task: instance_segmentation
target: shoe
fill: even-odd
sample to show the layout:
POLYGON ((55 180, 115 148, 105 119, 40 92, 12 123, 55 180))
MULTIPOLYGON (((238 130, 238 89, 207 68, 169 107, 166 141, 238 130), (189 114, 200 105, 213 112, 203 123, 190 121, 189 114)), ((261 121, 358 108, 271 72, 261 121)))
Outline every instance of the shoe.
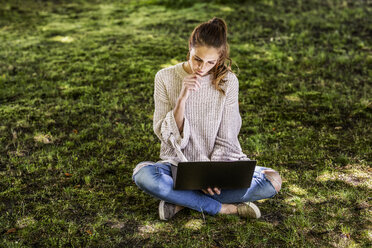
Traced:
POLYGON ((237 205, 238 215, 242 217, 254 218, 257 219, 261 217, 261 213, 259 209, 254 203, 250 202, 245 202, 237 205))
POLYGON ((166 202, 162 200, 161 200, 159 204, 159 216, 161 220, 168 220, 172 218, 176 213, 176 205, 171 203, 166 202))

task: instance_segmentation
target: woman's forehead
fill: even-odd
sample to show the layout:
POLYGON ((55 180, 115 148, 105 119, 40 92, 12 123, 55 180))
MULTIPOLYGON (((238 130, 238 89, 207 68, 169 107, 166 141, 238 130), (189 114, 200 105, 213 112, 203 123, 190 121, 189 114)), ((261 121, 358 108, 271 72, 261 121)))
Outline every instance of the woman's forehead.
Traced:
POLYGON ((216 60, 219 58, 219 54, 217 49, 212 47, 200 46, 201 47, 197 47, 193 48, 194 56, 195 56, 203 60, 212 61, 212 60, 216 60))

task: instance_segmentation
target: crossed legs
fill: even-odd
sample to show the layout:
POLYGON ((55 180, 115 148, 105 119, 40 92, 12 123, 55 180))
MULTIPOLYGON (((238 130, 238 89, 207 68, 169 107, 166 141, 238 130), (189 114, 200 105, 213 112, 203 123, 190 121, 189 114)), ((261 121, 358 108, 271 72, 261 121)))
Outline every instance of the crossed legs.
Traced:
MULTIPOLYGON (((236 207, 233 203, 252 201, 273 197, 280 190, 282 181, 279 175, 279 173, 269 168, 256 166, 256 169, 252 181, 251 187, 247 189, 227 190, 223 190, 220 195, 207 195, 199 191, 173 191, 173 181, 171 176, 170 165, 164 164, 154 164, 142 168, 134 177, 136 184, 147 193, 157 198, 180 206, 184 206, 199 211, 203 211, 212 215, 219 213, 232 213, 236 212, 236 207)), ((182 209, 182 207, 178 207, 177 210, 182 209)))

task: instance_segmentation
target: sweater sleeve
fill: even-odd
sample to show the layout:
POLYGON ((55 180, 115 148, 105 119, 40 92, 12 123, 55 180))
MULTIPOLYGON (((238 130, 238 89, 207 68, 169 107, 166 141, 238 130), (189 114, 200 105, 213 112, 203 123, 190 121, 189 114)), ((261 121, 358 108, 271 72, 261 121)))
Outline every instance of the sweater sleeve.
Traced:
POLYGON ((225 104, 223 110, 222 117, 213 150, 211 154, 211 161, 243 160, 250 160, 242 151, 238 138, 238 136, 241 126, 242 122, 239 110, 238 96, 239 92, 239 83, 237 77, 232 73, 232 78, 229 84, 228 88, 226 92, 226 97, 225 104))
POLYGON ((165 83, 161 76, 159 72, 155 75, 154 100, 155 108, 153 120, 153 130, 162 143, 163 142, 176 149, 178 148, 183 149, 185 148, 189 140, 190 134, 190 128, 188 118, 184 117, 183 131, 180 133, 174 116, 173 109, 170 102, 165 85, 165 83))

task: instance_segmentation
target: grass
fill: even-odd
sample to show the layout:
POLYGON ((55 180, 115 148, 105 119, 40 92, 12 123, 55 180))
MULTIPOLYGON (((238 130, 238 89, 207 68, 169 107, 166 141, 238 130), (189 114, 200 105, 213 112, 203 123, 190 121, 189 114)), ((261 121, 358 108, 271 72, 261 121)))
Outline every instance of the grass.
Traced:
POLYGON ((365 1, 268 1, 176 1, 163 0, 131 1, 36 1, 18 1, 0 0, 0 247, 7 247, 256 247, 370 247, 372 242, 371 223, 371 125, 372 119, 371 86, 372 70, 370 5, 365 1), (239 66, 240 108, 243 124, 239 138, 244 152, 262 165, 278 170, 284 179, 282 190, 276 197, 257 203, 264 215, 258 220, 244 220, 234 216, 203 216, 196 211, 184 210, 168 222, 159 221, 157 214, 158 201, 140 191, 131 180, 132 169, 139 161, 159 159, 160 144, 152 130, 153 98, 153 79, 157 70, 186 60, 187 40, 194 26, 214 16, 223 17, 228 25, 232 60, 239 66))

